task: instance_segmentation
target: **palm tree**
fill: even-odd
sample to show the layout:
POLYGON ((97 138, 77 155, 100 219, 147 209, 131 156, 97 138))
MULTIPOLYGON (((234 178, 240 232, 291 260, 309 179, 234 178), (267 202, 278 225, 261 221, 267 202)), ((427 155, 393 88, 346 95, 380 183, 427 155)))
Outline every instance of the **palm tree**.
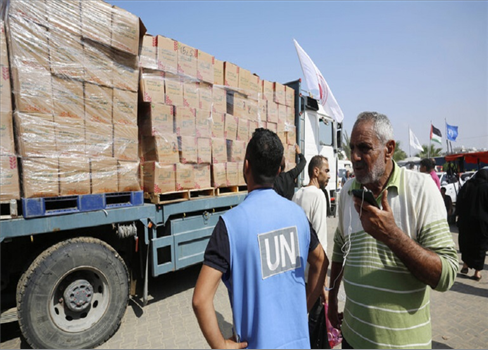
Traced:
POLYGON ((429 146, 425 145, 422 145, 423 151, 414 155, 420 158, 425 158, 429 157, 431 158, 436 157, 441 155, 442 149, 443 148, 436 148, 435 145, 431 144, 430 146, 430 150, 429 151, 429 146))
POLYGON ((393 158, 395 161, 399 161, 404 159, 407 158, 407 154, 401 149, 401 143, 398 139, 396 142, 396 145, 394 153, 393 158))

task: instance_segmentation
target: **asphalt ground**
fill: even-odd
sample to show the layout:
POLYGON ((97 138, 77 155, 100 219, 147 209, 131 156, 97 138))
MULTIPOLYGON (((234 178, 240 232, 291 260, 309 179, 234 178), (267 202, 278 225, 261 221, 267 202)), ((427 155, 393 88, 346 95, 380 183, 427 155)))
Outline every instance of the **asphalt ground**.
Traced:
MULTIPOLYGON (((136 298, 131 299, 120 328, 112 338, 98 348, 100 349, 124 349, 209 348, 200 330, 191 306, 191 302, 194 286, 202 264, 198 264, 188 269, 149 279, 149 304, 142 308, 142 301, 136 298)), ((488 345, 488 265, 485 264, 484 277, 479 282, 459 273, 451 290, 445 293, 431 292, 431 309, 434 349, 486 349, 488 345)), ((215 307, 222 332, 227 337, 232 336, 232 314, 225 285, 221 284, 218 289, 215 300, 215 307)), ((20 349, 29 348, 28 344, 23 340, 17 321, 0 325, 0 349, 20 349)), ((332 237, 337 224, 337 218, 328 218, 328 248, 329 256, 332 249, 332 237)), ((450 226, 456 244, 458 241, 457 227, 450 226)), ((340 291, 340 309, 346 295, 340 291)), ((472 269, 468 275, 474 274, 472 269)))

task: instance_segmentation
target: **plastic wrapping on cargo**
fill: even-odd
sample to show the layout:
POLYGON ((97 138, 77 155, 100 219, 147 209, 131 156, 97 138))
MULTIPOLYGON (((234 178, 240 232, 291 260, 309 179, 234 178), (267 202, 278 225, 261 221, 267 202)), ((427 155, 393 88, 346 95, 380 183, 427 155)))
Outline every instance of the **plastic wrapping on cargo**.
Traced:
MULTIPOLYGON (((152 194, 199 189, 245 185, 242 175, 242 164, 247 144, 255 128, 264 127, 276 132, 284 144, 291 144, 296 136, 294 114, 294 91, 286 86, 264 80, 250 71, 230 62, 217 59, 210 53, 159 34, 145 34, 145 28, 137 16, 100 0, 67 0, 49 1, 9 0, 6 19, 10 64, 2 40, 2 76, 9 84, 2 84, 2 103, 10 106, 10 114, 2 113, 2 134, 13 136, 2 138, 1 152, 21 157, 20 168, 26 159, 27 170, 39 165, 45 175, 46 191, 36 191, 30 183, 26 192, 22 181, 22 196, 64 196, 79 193, 107 193, 142 189, 152 194), (48 180, 57 178, 57 192, 48 180), (80 188, 75 190, 71 184, 80 181, 80 188), (84 169, 89 177, 81 176, 84 169), (9 101, 3 96, 14 96, 9 101)), ((295 155, 286 151, 287 162, 295 162, 295 155)), ((22 171, 20 179, 25 181, 27 172, 22 171)))
POLYGON ((139 172, 140 168, 138 118, 139 64, 139 42, 146 30, 138 17, 122 9, 99 0, 84 1, 74 0, 42 1, 8 0, 5 14, 6 38, 2 34, 0 43, 2 78, 2 111, 1 115, 2 131, 1 153, 19 156, 21 188, 22 197, 43 197, 77 195, 140 190, 139 172), (12 84, 12 95, 5 89, 10 88, 10 79, 12 84), (10 106, 10 119, 5 111, 9 110, 4 106, 10 106), (15 137, 5 137, 10 131, 15 137), (6 99, 13 95, 13 101, 6 99))

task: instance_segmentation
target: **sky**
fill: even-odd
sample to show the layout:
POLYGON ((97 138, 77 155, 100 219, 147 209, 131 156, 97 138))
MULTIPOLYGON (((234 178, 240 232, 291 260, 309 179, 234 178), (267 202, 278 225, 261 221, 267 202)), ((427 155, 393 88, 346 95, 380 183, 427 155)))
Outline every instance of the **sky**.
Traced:
POLYGON ((344 129, 349 135, 357 115, 364 111, 374 111, 388 115, 392 123, 395 137, 407 155, 413 155, 418 152, 409 145, 409 127, 422 144, 429 145, 430 123, 440 130, 443 136, 442 150, 446 151, 446 131, 445 122, 458 127, 459 136, 453 147, 488 149, 488 1, 212 1, 110 0, 111 4, 121 7, 140 17, 150 34, 166 36, 213 55, 219 60, 232 62, 259 75, 263 79, 283 83, 304 78, 293 42, 294 38, 311 58, 323 75, 344 113, 344 129))

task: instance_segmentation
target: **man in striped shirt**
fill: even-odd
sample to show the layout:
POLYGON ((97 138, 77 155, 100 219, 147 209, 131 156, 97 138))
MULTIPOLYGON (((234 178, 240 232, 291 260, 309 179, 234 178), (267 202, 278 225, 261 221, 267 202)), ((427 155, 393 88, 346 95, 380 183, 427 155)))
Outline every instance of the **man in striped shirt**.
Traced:
POLYGON ((354 181, 349 181, 341 191, 339 201, 339 222, 334 238, 329 297, 329 317, 334 326, 341 327, 344 339, 343 348, 384 348, 403 349, 431 347, 430 288, 440 291, 447 291, 453 284, 458 268, 457 252, 446 219, 446 210, 436 185, 427 175, 400 168, 393 160, 395 145, 391 124, 386 116, 373 112, 360 113, 354 125, 350 138, 351 158, 355 175, 354 181), (342 320, 337 308, 337 295, 341 281, 343 281, 347 297, 342 320), (364 189, 371 191, 379 208, 366 202, 363 197, 357 198, 352 195, 352 189, 364 189))

